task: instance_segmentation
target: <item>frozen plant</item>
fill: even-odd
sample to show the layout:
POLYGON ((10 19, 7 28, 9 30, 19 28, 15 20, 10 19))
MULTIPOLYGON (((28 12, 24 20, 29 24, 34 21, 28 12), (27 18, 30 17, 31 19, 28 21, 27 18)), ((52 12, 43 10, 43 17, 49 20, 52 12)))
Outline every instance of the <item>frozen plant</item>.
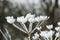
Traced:
MULTIPOLYGON (((31 34, 37 29, 40 30, 41 28, 41 24, 45 21, 49 19, 49 17, 47 16, 41 16, 35 17, 35 14, 28 13, 24 18, 24 16, 18 17, 17 18, 17 19, 14 19, 13 16, 8 16, 4 18, 6 18, 8 23, 12 24, 14 27, 27 34, 28 36, 28 40, 31 40, 31 34), (17 22, 21 24, 23 28, 24 29, 20 28, 17 24, 16 26, 15 21, 17 20, 17 22), (32 28, 33 23, 37 22, 38 22, 34 29, 32 29, 32 28), (29 28, 26 28, 28 27, 24 24, 28 22, 29 22, 29 28), (40 24, 40 22, 41 22, 41 23, 40 24), (38 28, 39 28, 40 29, 38 29, 38 28)), ((37 34, 37 33, 33 36, 39 36, 37 34)), ((35 37, 35 38, 36 38, 37 37, 35 37)))
POLYGON ((35 40, 39 39, 39 34, 36 32, 32 38, 35 40))
POLYGON ((59 32, 60 31, 60 27, 55 27, 55 30, 59 32))
POLYGON ((60 26, 60 22, 56 23, 60 26))
POLYGON ((45 40, 52 40, 52 37, 54 33, 55 32, 51 30, 49 31, 41 31, 40 36, 42 36, 45 40), (49 39, 49 38, 50 38, 51 39, 49 39))
POLYGON ((13 23, 15 22, 15 18, 14 20, 13 16, 7 16, 6 18, 8 23, 12 24, 13 23))
POLYGON ((37 27, 36 29, 40 31, 41 31, 42 27, 37 27))
POLYGON ((51 30, 53 27, 53 25, 46 25, 47 29, 51 30))
POLYGON ((19 22, 20 24, 20 22, 24 23, 28 22, 27 21, 26 17, 25 19, 24 16, 20 16, 22 17, 17 17, 17 22, 19 22))

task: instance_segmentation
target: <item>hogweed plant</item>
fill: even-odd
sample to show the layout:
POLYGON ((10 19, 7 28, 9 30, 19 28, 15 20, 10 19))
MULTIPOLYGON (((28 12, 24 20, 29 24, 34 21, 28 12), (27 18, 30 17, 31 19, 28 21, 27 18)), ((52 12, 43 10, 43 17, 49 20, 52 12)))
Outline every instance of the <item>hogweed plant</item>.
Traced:
MULTIPOLYGON (((17 17, 17 19, 16 18, 15 20, 13 16, 10 16, 4 17, 8 20, 6 21, 11 24, 18 29, 23 32, 27 34, 28 36, 28 40, 31 40, 31 35, 36 29, 40 30, 41 28, 41 26, 40 25, 45 21, 49 19, 49 17, 47 16, 37 16, 36 18, 35 14, 32 14, 30 13, 28 14, 24 17, 25 16, 17 17), (16 19, 18 23, 20 23, 24 29, 21 28, 16 25, 15 23, 16 19), (33 30, 32 27, 33 23, 36 23, 34 22, 38 22, 35 28, 33 30), (29 28, 26 28, 28 27, 24 24, 27 22, 29 22, 29 28), (41 22, 41 23, 40 24, 40 22, 41 22)), ((35 34, 33 38, 37 39, 35 38, 37 38, 40 36, 36 33, 35 34), (35 37, 35 36, 36 36, 37 37, 35 37)))
MULTIPOLYGON (((60 40, 59 38, 60 36, 60 22, 56 23, 58 24, 58 27, 55 27, 56 33, 53 29, 52 31, 53 27, 53 24, 47 25, 46 24, 46 28, 49 30, 43 30, 45 31, 40 30, 43 29, 41 25, 43 23, 45 23, 43 22, 47 20, 51 17, 45 16, 37 16, 36 18, 35 14, 32 14, 31 13, 27 14, 24 18, 24 16, 17 17, 16 19, 12 16, 8 16, 4 18, 6 18, 8 23, 13 25, 14 27, 27 34, 28 35, 27 39, 28 37, 28 40, 32 40, 30 39, 35 40, 41 40, 40 36, 41 37, 43 37, 43 39, 48 40, 53 40, 53 34, 54 36, 55 34, 55 39, 54 40, 60 40), (22 24, 22 28, 15 24, 16 20, 19 24, 20 23, 21 26, 22 24), (29 22, 29 25, 27 29, 27 26, 24 24, 28 22, 29 22), (33 28, 33 24, 34 26, 33 22, 34 23, 37 22, 36 26, 33 28), (35 34, 34 32, 36 31, 34 30, 38 30, 35 34), (32 34, 33 32, 34 34, 35 35, 31 36, 32 34), (39 32, 39 33, 38 34, 38 32, 39 32)), ((7 29, 5 29, 7 34, 9 35, 10 40, 11 40, 11 36, 8 32, 7 29)), ((8 39, 6 37, 1 30, 0 31, 2 33, 6 40, 8 39)), ((26 39, 25 38, 25 40, 26 40, 26 39)))

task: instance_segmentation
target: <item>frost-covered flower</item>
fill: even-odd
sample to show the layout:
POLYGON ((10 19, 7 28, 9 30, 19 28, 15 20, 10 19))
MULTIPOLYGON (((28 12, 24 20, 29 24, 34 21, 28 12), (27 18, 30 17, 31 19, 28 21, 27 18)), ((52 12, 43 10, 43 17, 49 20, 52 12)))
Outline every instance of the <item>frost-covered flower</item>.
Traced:
POLYGON ((48 31, 41 31, 40 36, 47 38, 49 35, 47 35, 48 33, 48 31))
POLYGON ((35 21, 38 22, 40 21, 40 17, 38 16, 39 17, 35 17, 35 21))
POLYGON ((56 23, 60 26, 60 22, 56 23))
POLYGON ((34 39, 38 39, 39 38, 39 34, 36 32, 32 38, 34 39))
POLYGON ((8 23, 12 24, 13 23, 15 22, 15 18, 14 20, 13 16, 7 16, 6 18, 8 23))
POLYGON ((40 31, 42 28, 43 27, 37 27, 36 29, 40 31))
POLYGON ((53 27, 53 25, 46 25, 46 26, 48 29, 52 29, 53 27))
POLYGON ((47 38, 49 38, 53 36, 54 32, 55 31, 41 31, 40 36, 47 38))
POLYGON ((52 37, 54 33, 54 31, 50 30, 48 34, 51 36, 49 37, 52 37))
POLYGON ((56 32, 57 31, 60 31, 60 27, 55 27, 56 32))
POLYGON ((45 20, 50 18, 47 16, 40 16, 40 20, 45 20))
POLYGON ((60 33, 58 32, 54 35, 57 37, 59 37, 60 35, 60 33))
POLYGON ((24 16, 20 16, 22 17, 17 17, 17 22, 19 22, 20 24, 20 22, 24 23, 28 22, 27 21, 26 17, 25 19, 24 16))
POLYGON ((35 18, 30 18, 29 17, 28 22, 34 23, 35 22, 35 18))
POLYGON ((25 18, 27 18, 25 19, 34 18, 36 16, 31 14, 31 13, 28 13, 25 18))

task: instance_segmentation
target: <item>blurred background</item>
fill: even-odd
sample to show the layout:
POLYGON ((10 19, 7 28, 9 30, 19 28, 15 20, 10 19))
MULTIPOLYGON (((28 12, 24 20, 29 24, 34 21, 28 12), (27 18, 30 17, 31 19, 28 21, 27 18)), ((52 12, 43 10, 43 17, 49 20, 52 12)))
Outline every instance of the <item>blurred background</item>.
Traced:
MULTIPOLYGON (((43 15, 51 16, 50 17, 50 19, 45 22, 44 22, 43 26, 45 26, 47 24, 53 24, 55 28, 56 26, 57 26, 57 22, 59 22, 60 20, 60 1, 58 0, 0 0, 0 28, 7 37, 9 39, 5 31, 5 28, 7 28, 12 37, 12 40, 24 40, 25 36, 27 37, 27 35, 15 28, 10 24, 6 22, 6 21, 5 17, 8 16, 14 16, 14 18, 21 16, 24 16, 29 13, 36 14, 36 16, 43 15)), ((2 35, 0 32, 0 40, 5 40, 2 35)), ((46 29, 45 27, 43 30, 46 29)), ((53 31, 54 29, 54 28, 52 29, 53 31)))

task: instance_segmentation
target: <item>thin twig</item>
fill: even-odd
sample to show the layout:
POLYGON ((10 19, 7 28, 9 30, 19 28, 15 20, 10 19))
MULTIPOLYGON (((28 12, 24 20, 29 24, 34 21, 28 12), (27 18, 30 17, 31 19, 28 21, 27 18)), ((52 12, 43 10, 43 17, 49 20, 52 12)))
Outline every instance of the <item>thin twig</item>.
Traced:
POLYGON ((37 27, 41 26, 41 24, 45 22, 47 20, 49 19, 47 19, 45 20, 43 20, 39 26, 40 21, 39 23, 38 21, 38 23, 34 29, 33 29, 31 33, 33 33, 36 29, 37 27))
POLYGON ((41 40, 39 37, 38 40, 41 40))
MULTIPOLYGON (((39 25, 39 22, 34 29, 33 29, 31 33, 33 33, 39 25)), ((40 25, 44 22, 43 20, 40 25)))
POLYGON ((27 34, 28 33, 24 30, 13 23, 12 25, 16 28, 23 32, 27 34))
POLYGON ((25 24, 24 23, 20 23, 24 29, 28 32, 28 30, 25 24))
POLYGON ((1 31, 1 28, 0 31, 3 36, 6 40, 8 40, 4 33, 1 31))
POLYGON ((50 37, 51 40, 54 38, 50 37))
POLYGON ((56 36, 54 40, 57 40, 57 38, 56 36))
POLYGON ((30 23, 29 26, 29 32, 31 32, 32 31, 32 27, 33 23, 30 23))
POLYGON ((11 37, 11 36, 6 28, 5 29, 7 34, 10 40, 12 40, 11 37))

